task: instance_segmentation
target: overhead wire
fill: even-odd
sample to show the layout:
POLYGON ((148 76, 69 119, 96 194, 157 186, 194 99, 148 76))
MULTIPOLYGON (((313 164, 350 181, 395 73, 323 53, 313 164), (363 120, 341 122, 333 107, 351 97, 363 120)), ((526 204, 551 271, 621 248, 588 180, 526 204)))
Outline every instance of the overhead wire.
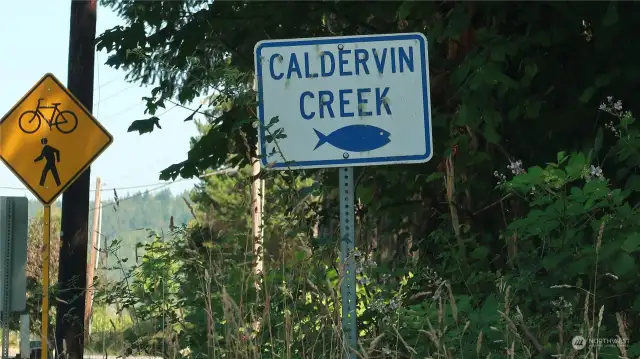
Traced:
MULTIPOLYGON (((102 188, 99 192, 112 191, 118 191, 132 189, 148 188, 149 187, 161 185, 163 186, 167 186, 182 182, 191 179, 180 179, 170 182, 158 182, 149 184, 130 186, 120 187, 102 188)), ((28 189, 26 188, 15 187, 5 186, 0 186, 0 190, 13 190, 20 191, 28 189)), ((90 189, 90 192, 96 192, 96 189, 90 189)))
MULTIPOLYGON (((96 117, 99 117, 100 104, 101 100, 101 88, 105 85, 98 86, 97 93, 98 100, 95 106, 96 107, 95 114, 96 117)), ((100 83, 100 67, 98 64, 96 71, 97 82, 100 83)), ((99 56, 99 52, 96 52, 96 63, 100 64, 99 56)), ((107 84, 112 82, 115 81, 115 77, 114 79, 110 80, 107 84)))
MULTIPOLYGON (((106 207, 115 206, 116 210, 121 202, 130 200, 156 191, 167 187, 171 185, 176 182, 172 182, 170 183, 166 183, 160 186, 141 192, 121 198, 118 197, 114 198, 99 206, 98 209, 102 209, 106 207)), ((95 208, 90 208, 89 213, 94 212, 95 208)))
MULTIPOLYGON (((115 77, 103 84, 99 84, 100 85, 96 86, 96 89, 99 89, 108 85, 114 82, 119 79, 116 77, 115 77)), ((98 84, 99 83, 99 78, 97 80, 98 84)), ((99 56, 98 53, 97 56, 99 56)), ((98 61, 97 61, 98 63, 100 62, 98 61)), ((98 68, 99 70, 99 65, 98 68)))
MULTIPOLYGON (((159 182, 152 184, 139 185, 123 187, 103 188, 102 187, 101 192, 106 191, 114 191, 132 189, 145 188, 158 185, 159 187, 148 190, 153 191, 187 180, 192 180, 184 178, 167 183, 168 182, 159 182)), ((105 83, 97 85, 95 89, 98 98, 95 104, 95 115, 98 116, 100 109, 100 104, 113 97, 135 87, 135 84, 126 88, 125 89, 103 99, 101 99, 101 88, 107 86, 119 79, 115 77, 105 83)), ((193 109, 173 101, 169 100, 167 101, 174 105, 156 116, 159 117, 164 115, 178 107, 203 114, 203 112, 198 111, 198 109, 193 109)), ((136 107, 142 105, 141 103, 137 103, 108 117, 114 117, 127 112, 136 107)), ((8 186, 0 186, 0 190, 6 190, 25 191, 27 188, 14 187, 8 186)), ((228 169, 225 169, 200 176, 197 178, 201 178, 220 173, 228 172, 228 169)), ((100 81, 100 76, 99 66, 96 74, 98 84, 100 81)), ((95 189, 91 189, 90 192, 95 192, 95 189)), ((232 171, 236 171, 238 169, 231 169, 232 171)))
MULTIPOLYGON (((109 191, 113 191, 116 196, 113 200, 118 203, 127 200, 141 196, 170 186, 179 183, 190 180, 202 179, 211 176, 223 174, 232 174, 237 172, 239 168, 232 168, 222 169, 203 174, 195 178, 183 178, 168 182, 159 182, 151 184, 123 187, 101 188, 100 192, 109 191), (121 198, 117 198, 117 192, 122 190, 154 187, 141 192, 121 198)), ((9 190, 18 190, 23 191, 27 188, 10 187, 6 186, 0 186, 0 189, 9 190)), ((100 207, 101 209, 105 206, 111 205, 115 204, 111 202, 100 207)), ((96 192, 95 188, 89 191, 96 192)), ((90 209, 90 214, 94 209, 90 209)))
MULTIPOLYGON (((167 187, 177 183, 189 180, 193 180, 183 178, 172 182, 164 183, 160 183, 160 185, 154 188, 121 198, 117 197, 117 188, 105 188, 100 190, 102 191, 115 190, 114 193, 116 197, 105 204, 98 207, 101 209, 108 206, 119 206, 119 203, 148 194, 167 187)), ((238 172, 238 168, 228 168, 210 172, 197 177, 201 179, 215 175, 224 174, 230 174, 238 172)), ((127 188, 119 188, 122 189, 132 189, 132 186, 127 188)), ((94 211, 94 209, 90 209, 89 212, 90 213, 94 211)))
POLYGON ((111 99, 121 95, 132 89, 138 87, 137 83, 133 85, 131 85, 108 96, 103 99, 100 100, 94 104, 94 106, 107 101, 111 99))
MULTIPOLYGON (((175 180, 169 183, 165 182, 159 182, 151 184, 138 185, 122 187, 106 188, 101 189, 101 191, 114 190, 123 190, 130 189, 145 188, 150 186, 159 185, 170 185, 181 182, 187 180, 191 179, 181 179, 175 180)), ((0 190, 11 190, 22 191, 27 189, 25 188, 6 186, 0 186, 0 190)), ((224 170, 215 171, 207 174, 205 174, 198 177, 201 178, 220 173, 222 173, 229 170, 226 169, 224 170)), ((161 116, 178 107, 178 105, 174 105, 157 116, 161 116)), ((90 192, 95 192, 95 189, 91 189, 90 192)), ((234 171, 236 169, 231 169, 234 171)), ((99 107, 97 110, 99 111, 99 107)))

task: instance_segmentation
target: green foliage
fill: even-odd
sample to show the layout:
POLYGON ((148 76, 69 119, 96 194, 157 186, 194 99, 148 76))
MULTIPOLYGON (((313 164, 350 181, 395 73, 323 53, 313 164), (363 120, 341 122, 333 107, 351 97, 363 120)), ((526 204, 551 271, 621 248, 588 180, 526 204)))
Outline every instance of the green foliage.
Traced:
POLYGON ((154 116, 144 120, 135 120, 128 128, 127 132, 132 132, 137 131, 141 134, 148 133, 153 131, 154 127, 157 127, 158 129, 162 129, 159 123, 159 118, 154 116))
POLYGON ((100 239, 102 240, 101 246, 104 250, 105 261, 104 266, 107 271, 107 278, 111 280, 123 279, 123 270, 125 271, 143 254, 137 251, 137 244, 150 241, 147 230, 162 231, 168 231, 171 223, 171 217, 176 226, 188 223, 192 219, 192 215, 185 201, 189 197, 187 193, 174 196, 168 188, 154 193, 146 192, 138 192, 124 196, 115 201, 103 201, 103 221, 100 239))
MULTIPOLYGON (((161 178, 191 177, 222 168, 241 168, 239 177, 207 181, 193 196, 198 205, 199 226, 163 239, 145 254, 147 262, 133 268, 135 291, 119 286, 113 292, 141 313, 128 341, 147 351, 161 330, 165 349, 205 356, 330 358, 340 356, 338 288, 341 274, 336 259, 337 179, 334 170, 288 171, 260 175, 268 181, 265 233, 265 291, 251 289, 251 243, 246 165, 255 153, 255 94, 251 88, 254 44, 263 39, 419 31, 428 34, 435 154, 430 164, 356 169, 358 241, 363 260, 359 302, 361 351, 372 357, 508 357, 546 357, 571 353, 571 337, 579 333, 589 339, 619 335, 627 338, 639 335, 635 274, 638 270, 637 240, 640 139, 631 106, 626 112, 612 97, 600 105, 600 99, 612 95, 631 105, 640 73, 635 62, 634 24, 640 8, 636 3, 585 3, 578 7, 568 3, 372 2, 283 2, 276 6, 263 2, 212 2, 194 1, 161 2, 108 1, 128 23, 100 35, 97 48, 110 50, 109 64, 127 69, 131 80, 155 85, 146 101, 149 116, 174 99, 184 105, 198 96, 212 95, 200 115, 203 135, 194 140, 186 161, 166 168, 161 178), (171 330, 152 321, 158 313, 171 320, 171 330), (263 331, 240 335, 258 321, 263 331), (156 296, 159 287, 169 289, 172 298, 156 296), (210 243, 208 247, 188 250, 188 243, 210 243), (172 280, 159 286, 158 276, 172 280), (501 173, 506 166, 514 176, 501 173)), ((638 356, 639 347, 609 347, 585 349, 599 355, 638 356)))

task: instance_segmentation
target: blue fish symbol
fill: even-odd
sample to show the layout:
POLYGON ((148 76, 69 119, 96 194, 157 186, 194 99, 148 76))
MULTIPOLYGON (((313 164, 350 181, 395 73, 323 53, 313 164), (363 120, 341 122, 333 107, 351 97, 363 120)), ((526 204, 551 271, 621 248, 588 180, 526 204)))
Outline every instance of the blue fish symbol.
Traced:
POLYGON ((319 139, 314 150, 326 143, 343 150, 353 152, 362 152, 374 150, 383 147, 391 141, 389 137, 390 133, 380 128, 370 125, 349 125, 336 130, 329 135, 325 135, 314 128, 314 130, 319 139))

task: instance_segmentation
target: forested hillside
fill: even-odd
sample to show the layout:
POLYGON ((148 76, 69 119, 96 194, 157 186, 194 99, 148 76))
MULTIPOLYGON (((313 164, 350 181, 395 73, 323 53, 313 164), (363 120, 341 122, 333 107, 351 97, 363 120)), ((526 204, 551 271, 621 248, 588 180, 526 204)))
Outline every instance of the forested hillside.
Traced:
MULTIPOLYGON (((188 223, 192 216, 184 199, 190 200, 188 191, 174 196, 168 188, 157 192, 150 191, 118 194, 118 201, 111 200, 102 202, 102 225, 100 238, 103 255, 101 266, 108 270, 108 277, 114 280, 122 277, 122 267, 127 268, 135 261, 135 248, 138 243, 148 242, 150 229, 159 233, 166 232, 169 228, 171 217, 173 217, 174 225, 178 226, 188 223), (113 239, 119 239, 115 245, 113 239)), ((42 205, 34 200, 29 200, 29 214, 30 218, 41 215, 42 205)), ((89 231, 92 227, 94 204, 92 200, 90 204, 89 231)), ((54 206, 60 208, 62 201, 58 201, 54 206)), ((137 254, 142 256, 142 250, 137 254)))

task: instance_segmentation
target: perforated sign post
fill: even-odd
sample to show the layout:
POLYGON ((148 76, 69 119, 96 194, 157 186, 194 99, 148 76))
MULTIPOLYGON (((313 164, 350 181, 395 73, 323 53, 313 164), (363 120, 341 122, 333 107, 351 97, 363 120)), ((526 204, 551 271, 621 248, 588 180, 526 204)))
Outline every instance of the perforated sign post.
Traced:
POLYGON ((40 201, 44 206, 42 331, 41 336, 43 359, 47 358, 49 300, 48 296, 49 276, 50 206, 91 164, 113 141, 112 135, 102 126, 70 91, 53 74, 45 74, 14 106, 0 121, 0 158, 7 166, 40 201))
POLYGON ((0 197, 0 314, 0 321, 2 325, 2 359, 7 359, 9 354, 9 323, 10 313, 24 311, 26 307, 26 291, 27 287, 26 272, 28 228, 28 201, 26 197, 0 197))
POLYGON ((428 162, 432 156, 432 145, 427 38, 420 32, 388 35, 374 35, 262 41, 255 45, 255 62, 258 94, 259 140, 262 167, 276 170, 339 167, 341 243, 341 261, 344 271, 341 291, 342 299, 343 330, 348 348, 344 357, 354 358, 357 345, 355 260, 352 254, 355 248, 354 191, 353 166, 418 163, 428 162))

